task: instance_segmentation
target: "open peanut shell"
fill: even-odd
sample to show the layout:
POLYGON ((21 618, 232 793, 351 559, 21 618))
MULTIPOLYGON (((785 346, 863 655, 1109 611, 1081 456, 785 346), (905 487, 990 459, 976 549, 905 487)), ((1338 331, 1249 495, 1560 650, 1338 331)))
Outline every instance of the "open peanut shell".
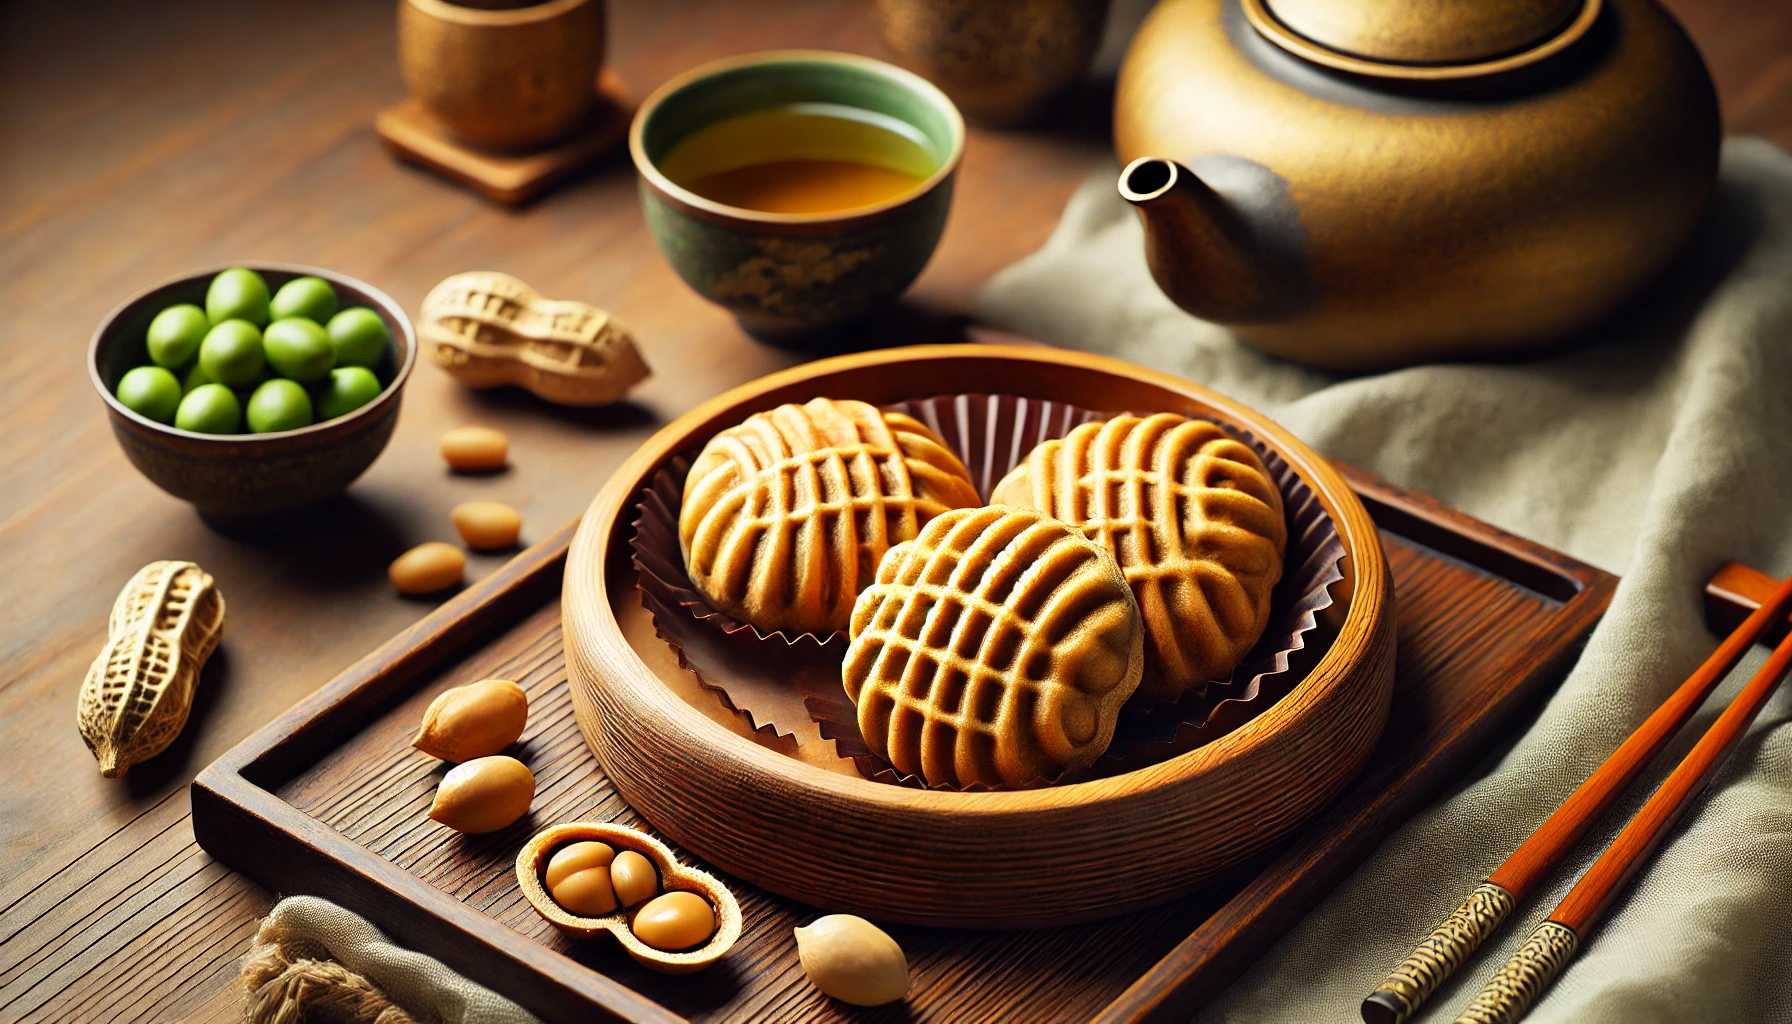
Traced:
POLYGON ((714 876, 700 870, 680 864, 666 844, 636 829, 608 823, 576 822, 551 826, 536 834, 519 852, 515 868, 521 890, 536 911, 562 931, 575 939, 593 939, 606 932, 614 936, 633 959, 650 969, 667 974, 691 973, 709 967, 726 954, 740 936, 744 919, 734 894, 714 876), (707 943, 693 949, 673 952, 659 950, 644 943, 632 932, 633 917, 645 903, 598 917, 586 917, 570 913, 554 902, 542 879, 552 854, 567 843, 592 840, 607 843, 619 852, 630 849, 648 858, 659 875, 661 892, 689 891, 707 900, 716 913, 716 929, 707 943))

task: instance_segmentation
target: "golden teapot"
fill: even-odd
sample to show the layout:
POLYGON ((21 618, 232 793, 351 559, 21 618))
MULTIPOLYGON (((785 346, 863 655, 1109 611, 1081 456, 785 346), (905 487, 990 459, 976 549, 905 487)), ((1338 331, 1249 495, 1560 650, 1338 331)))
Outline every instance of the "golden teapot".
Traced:
POLYGON ((1171 300, 1197 316, 1227 324, 1266 352, 1334 369, 1375 369, 1449 357, 1525 352, 1561 342, 1608 314, 1661 272, 1692 230, 1715 180, 1721 129, 1714 87, 1692 42, 1656 0, 1163 0, 1138 31, 1119 73, 1114 120, 1121 193, 1140 212, 1151 273, 1171 300))

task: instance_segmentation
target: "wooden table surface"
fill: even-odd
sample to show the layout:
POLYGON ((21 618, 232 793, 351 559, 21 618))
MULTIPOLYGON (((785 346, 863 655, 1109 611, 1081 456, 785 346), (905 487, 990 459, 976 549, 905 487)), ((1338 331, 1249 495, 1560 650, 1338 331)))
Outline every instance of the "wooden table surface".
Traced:
MULTIPOLYGON (((432 607, 393 595, 383 571, 394 554, 425 539, 452 539, 447 509, 474 496, 506 500, 525 514, 525 540, 544 536, 579 513, 613 468, 656 427, 720 390, 791 363, 795 356, 755 344, 675 278, 645 233, 626 156, 517 213, 389 160, 370 127, 376 111, 400 99, 391 2, 184 0, 164 3, 11 4, 0 9, 0 294, 8 372, 0 380, 0 578, 7 581, 0 645, 0 1021, 235 1020, 237 962, 272 896, 209 858, 193 844, 184 787, 202 766, 432 607), (113 441, 82 361, 90 331, 122 297, 193 267, 243 259, 317 264, 371 281, 411 309, 440 277, 469 268, 510 271, 551 295, 604 305, 634 329, 657 375, 621 407, 562 411, 518 394, 469 394, 429 365, 416 369, 395 438, 376 466, 306 534, 253 542, 222 537, 133 471, 113 441), (174 748, 119 780, 102 779, 74 727, 75 696, 118 588, 144 562, 190 558, 214 573, 230 607, 225 642, 205 672, 194 716, 174 748), (493 478, 449 477, 434 450, 442 430, 475 421, 510 432, 514 468, 493 478)), ((1102 88, 1088 88, 1054 130, 972 134, 944 241, 891 331, 917 337, 950 333, 990 274, 1042 244, 1076 183, 1109 161, 1102 88)), ((612 60, 637 96, 705 59, 772 47, 813 47, 879 54, 867 0, 611 0, 612 60)), ((1728 128, 1792 144, 1792 5, 1779 0, 1672 0, 1717 76, 1728 128)), ((469 577, 491 572, 500 557, 473 557, 469 577)), ((1115 5, 1122 27, 1143 0, 1115 5)))

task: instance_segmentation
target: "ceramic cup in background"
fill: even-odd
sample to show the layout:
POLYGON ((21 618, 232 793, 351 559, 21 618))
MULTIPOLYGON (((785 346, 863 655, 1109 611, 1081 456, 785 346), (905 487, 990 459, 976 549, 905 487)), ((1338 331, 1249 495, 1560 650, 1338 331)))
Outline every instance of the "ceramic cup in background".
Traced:
POLYGON ((834 347, 840 340, 832 329, 894 301, 924 268, 943 231, 965 135, 962 117, 944 93, 915 74, 871 58, 819 51, 777 51, 727 59, 699 67, 668 82, 642 104, 631 128, 630 149, 640 176, 645 219, 661 251, 681 277, 701 295, 731 311, 749 333, 764 340, 797 348, 834 347), (912 125, 935 167, 916 187, 886 202, 836 212, 796 214, 767 212, 723 205, 680 186, 663 173, 659 164, 684 140, 701 129, 746 114, 803 103, 837 103, 912 125))
POLYGON ((498 0, 399 0, 398 30, 400 67, 410 93, 454 135, 473 145, 500 150, 526 150, 545 146, 574 132, 591 116, 597 104, 596 80, 603 63, 606 33, 603 0, 547 0, 535 3, 498 0))
POLYGON ((876 0, 880 35, 900 62, 941 87, 974 123, 997 126, 1019 123, 1038 115, 1045 104, 1088 69, 1099 45, 1110 0, 876 0))

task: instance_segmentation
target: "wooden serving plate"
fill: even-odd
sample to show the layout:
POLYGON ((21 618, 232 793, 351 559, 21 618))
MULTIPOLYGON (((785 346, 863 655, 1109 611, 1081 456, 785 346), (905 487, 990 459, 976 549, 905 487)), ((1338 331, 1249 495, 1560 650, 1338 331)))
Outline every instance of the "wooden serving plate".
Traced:
MULTIPOLYGON (((536 830, 580 819, 642 826, 577 730, 562 648, 562 587, 572 524, 449 601, 208 767, 192 787, 194 830, 204 849, 278 893, 319 895, 363 914, 405 946, 430 954, 551 1021, 1086 1021, 1182 1021, 1273 944, 1407 817, 1451 786, 1556 683, 1610 599, 1616 578, 1355 471, 1343 471, 1380 533, 1396 597, 1398 648, 1389 725, 1364 767, 1334 802, 1283 843, 1187 897, 1090 924, 1004 932, 889 925, 909 957, 915 981, 904 1011, 858 1011, 821 997, 801 973, 791 931, 821 912, 716 871, 738 896, 744 927, 736 946, 710 970, 674 978, 648 972, 613 942, 571 940, 532 910, 515 880, 515 857, 536 830), (531 722, 514 752, 534 770, 540 785, 530 817, 491 836, 458 837, 426 819, 442 766, 408 746, 424 708, 442 690, 493 675, 516 679, 531 695, 531 722)), ((713 721, 746 728, 719 700, 705 710, 713 721)), ((624 626, 652 630, 638 605, 624 626)), ((698 695, 696 681, 656 666, 698 695)))
POLYGON ((1136 910, 1183 895, 1283 838, 1333 798, 1367 758, 1385 722, 1394 669, 1394 615, 1390 580, 1374 524, 1337 469, 1267 417, 1194 384, 1116 360, 1050 348, 1000 345, 933 345, 881 350, 813 362, 742 385, 684 415, 654 435, 614 474, 584 516, 570 556, 564 601, 566 648, 579 724, 622 796, 657 829, 709 862, 758 886, 817 906, 887 920, 950 927, 1031 927, 1088 920, 1136 910), (1242 727, 1200 748, 1145 768, 1093 781, 1008 792, 915 791, 828 770, 765 746, 711 720, 652 668, 666 644, 651 633, 625 633, 626 608, 638 603, 630 544, 639 496, 653 474, 676 454, 695 452, 715 433, 780 404, 825 397, 883 405, 943 393, 1008 393, 1092 410, 1181 413, 1248 430, 1282 454, 1330 513, 1345 547, 1344 579, 1331 590, 1343 617, 1330 648, 1294 690, 1242 727))

